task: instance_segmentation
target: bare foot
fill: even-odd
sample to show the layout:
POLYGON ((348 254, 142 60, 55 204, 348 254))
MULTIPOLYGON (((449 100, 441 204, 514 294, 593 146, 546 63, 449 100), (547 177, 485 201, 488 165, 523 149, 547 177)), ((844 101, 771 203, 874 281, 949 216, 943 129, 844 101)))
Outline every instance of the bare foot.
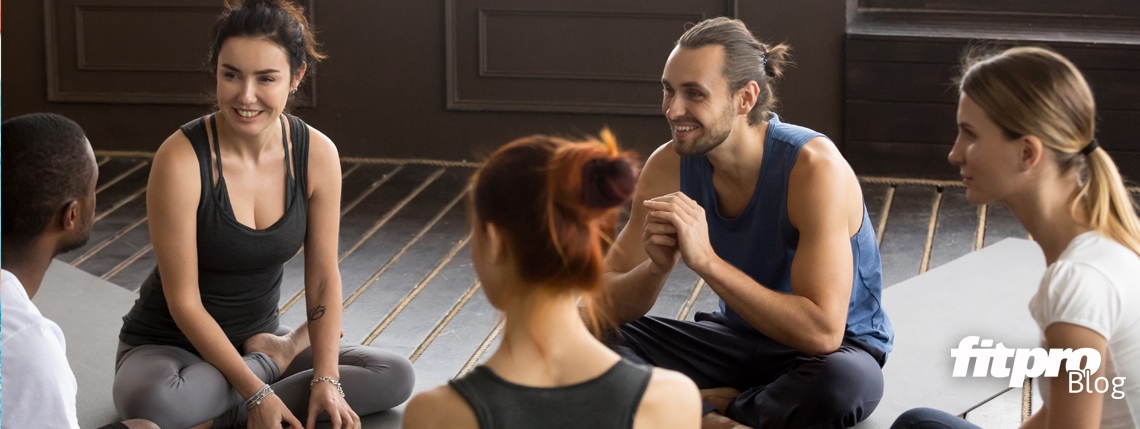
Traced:
POLYGON ((245 353, 261 352, 270 357, 278 367, 279 372, 285 371, 297 355, 310 346, 307 323, 303 323, 299 328, 283 336, 278 336, 271 333, 264 333, 255 335, 246 340, 243 346, 245 353))
MULTIPOLYGON (((132 419, 121 422, 129 429, 161 429, 156 424, 148 420, 142 419, 132 419)), ((195 427, 194 429, 200 428, 205 429, 212 427, 212 421, 211 421, 195 427)))
MULTIPOLYGON (((209 429, 213 427, 213 421, 211 420, 190 428, 191 429, 209 429)), ((153 427, 157 428, 157 425, 153 427)), ((130 428, 133 429, 135 428, 130 428)))
POLYGON ((751 427, 743 425, 735 421, 716 412, 710 412, 702 417, 701 429, 752 429, 751 427))
POLYGON ((727 407, 741 392, 731 387, 722 387, 718 388, 699 390, 703 400, 714 406, 721 415, 725 414, 727 407))

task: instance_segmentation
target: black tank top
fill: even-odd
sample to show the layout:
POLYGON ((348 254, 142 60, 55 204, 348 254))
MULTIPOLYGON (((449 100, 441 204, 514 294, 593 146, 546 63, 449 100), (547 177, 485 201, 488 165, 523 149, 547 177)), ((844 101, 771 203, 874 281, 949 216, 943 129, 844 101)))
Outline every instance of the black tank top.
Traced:
MULTIPOLYGON (((219 179, 215 186, 211 167, 211 147, 203 117, 181 127, 182 132, 190 141, 197 155, 202 185, 197 217, 198 284, 203 305, 238 350, 247 338, 259 333, 274 332, 278 327, 278 306, 284 264, 303 246, 307 224, 307 184, 308 128, 298 117, 282 115, 290 121, 292 151, 285 137, 285 123, 281 121, 286 168, 286 211, 276 223, 262 230, 255 230, 237 221, 233 212, 226 186, 215 121, 211 116, 213 143, 219 179)), ((196 353, 195 349, 173 320, 163 290, 160 274, 157 265, 141 286, 140 295, 124 320, 119 340, 133 346, 152 344, 177 346, 196 353)))
POLYGON ((488 368, 480 365, 463 377, 451 380, 449 384, 463 396, 473 409, 482 429, 546 428, 551 429, 627 429, 632 427, 637 409, 651 376, 652 367, 622 359, 599 377, 573 385, 550 388, 540 388, 517 385, 501 378, 488 368))

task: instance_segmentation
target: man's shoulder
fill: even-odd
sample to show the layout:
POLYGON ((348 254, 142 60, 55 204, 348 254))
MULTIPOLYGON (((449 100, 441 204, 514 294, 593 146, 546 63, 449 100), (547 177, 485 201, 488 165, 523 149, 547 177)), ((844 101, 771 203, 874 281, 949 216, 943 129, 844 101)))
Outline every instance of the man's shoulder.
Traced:
POLYGON ((807 127, 777 120, 775 126, 770 127, 769 131, 773 133, 773 138, 795 144, 803 144, 816 138, 822 138, 826 140, 831 140, 822 133, 807 127))
POLYGON ((8 271, 4 269, 0 283, 0 311, 3 315, 2 320, 2 328, 0 332, 6 342, 9 337, 28 327, 37 325, 40 319, 44 319, 33 302, 29 298, 24 288, 17 278, 8 271))
POLYGON ((652 198, 680 190, 680 174, 681 156, 672 148, 672 140, 658 147, 646 160, 639 177, 637 194, 644 199, 652 198))
MULTIPOLYGON (((0 330, 0 336, 5 347, 12 341, 25 342, 32 346, 40 342, 47 341, 57 346, 62 345, 63 338, 62 331, 56 323, 43 316, 36 305, 30 300, 18 279, 5 269, 0 282, 0 311, 3 315, 0 330)), ((5 355, 12 353, 13 349, 5 348, 5 355)))

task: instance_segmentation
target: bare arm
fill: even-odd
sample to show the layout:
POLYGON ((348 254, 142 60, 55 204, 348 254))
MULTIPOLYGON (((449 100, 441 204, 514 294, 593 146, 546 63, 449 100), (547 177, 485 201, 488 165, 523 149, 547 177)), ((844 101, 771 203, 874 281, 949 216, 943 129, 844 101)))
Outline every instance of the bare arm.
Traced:
MULTIPOLYGON (((1100 428, 1103 404, 1103 393, 1083 391, 1070 394, 1067 379, 1058 377, 1050 381, 1050 401, 1047 409, 1043 407, 1021 426, 1025 428, 1100 428)), ((1045 331, 1047 347, 1065 349, 1093 348, 1102 356, 1106 356, 1107 343, 1104 337, 1094 331, 1084 327, 1067 323, 1057 322, 1048 326, 1045 331)), ((1105 376, 1105 361, 1100 366, 1087 382, 1105 376)))
POLYGON ((633 429, 661 428, 680 429, 697 428, 701 426, 701 412, 702 408, 700 395, 697 387, 692 380, 680 373, 655 367, 652 376, 640 403, 634 421, 633 429))
POLYGON ((850 192, 852 184, 857 187, 855 176, 828 140, 817 137, 802 148, 789 180, 788 201, 789 219, 801 235, 791 270, 791 294, 779 293, 762 286, 746 274, 717 256, 709 241, 705 211, 692 199, 678 192, 646 203, 653 210, 648 217, 661 232, 676 232, 681 254, 687 265, 699 274, 720 297, 752 326, 769 337, 809 355, 827 354, 837 349, 843 338, 853 273, 853 258, 849 240, 853 233, 848 226, 848 211, 852 206, 850 198, 859 198, 859 194, 850 192))
POLYGON ((675 246, 652 244, 647 241, 653 236, 646 231, 646 218, 648 211, 643 205, 643 201, 679 190, 679 157, 673 150, 669 142, 660 147, 650 156, 641 172, 635 192, 629 221, 619 234, 605 261, 610 271, 607 275, 607 296, 611 315, 619 324, 632 321, 646 314, 652 307, 678 257, 675 246))
POLYGON ((202 189, 198 164, 194 151, 188 139, 179 131, 167 139, 156 153, 148 184, 147 197, 147 209, 150 232, 169 310, 177 325, 204 359, 218 369, 244 399, 251 396, 265 384, 247 366, 220 326, 202 305, 198 282, 198 265, 196 241, 196 214, 202 189))
MULTIPOLYGON (((305 244, 305 297, 310 340, 314 363, 314 379, 325 377, 340 381, 339 364, 340 334, 342 326, 342 287, 337 260, 340 215, 341 177, 339 157, 336 147, 330 139, 310 126, 308 170, 308 211, 305 244)), ((335 428, 343 421, 347 427, 358 427, 359 418, 342 397, 334 384, 327 382, 319 382, 312 386, 306 427, 314 428, 317 415, 327 411, 335 428)))
POLYGON ((416 395, 409 401, 404 413, 402 427, 406 429, 479 429, 479 424, 474 412, 466 401, 460 394, 448 385, 443 385, 416 395))

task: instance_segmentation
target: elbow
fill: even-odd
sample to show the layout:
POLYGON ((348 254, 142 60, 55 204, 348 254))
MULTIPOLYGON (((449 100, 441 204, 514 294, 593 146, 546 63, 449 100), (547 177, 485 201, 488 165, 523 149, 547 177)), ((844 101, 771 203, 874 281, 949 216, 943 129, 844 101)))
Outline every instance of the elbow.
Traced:
POLYGON ((185 321, 192 317, 200 311, 205 311, 205 310, 199 299, 194 302, 187 302, 183 300, 174 300, 167 298, 167 308, 172 318, 177 324, 181 324, 185 321))
POLYGON ((800 350, 802 352, 810 356, 817 356, 830 354, 836 352, 842 344, 843 336, 843 330, 836 332, 819 332, 814 334, 809 338, 807 338, 800 350))

